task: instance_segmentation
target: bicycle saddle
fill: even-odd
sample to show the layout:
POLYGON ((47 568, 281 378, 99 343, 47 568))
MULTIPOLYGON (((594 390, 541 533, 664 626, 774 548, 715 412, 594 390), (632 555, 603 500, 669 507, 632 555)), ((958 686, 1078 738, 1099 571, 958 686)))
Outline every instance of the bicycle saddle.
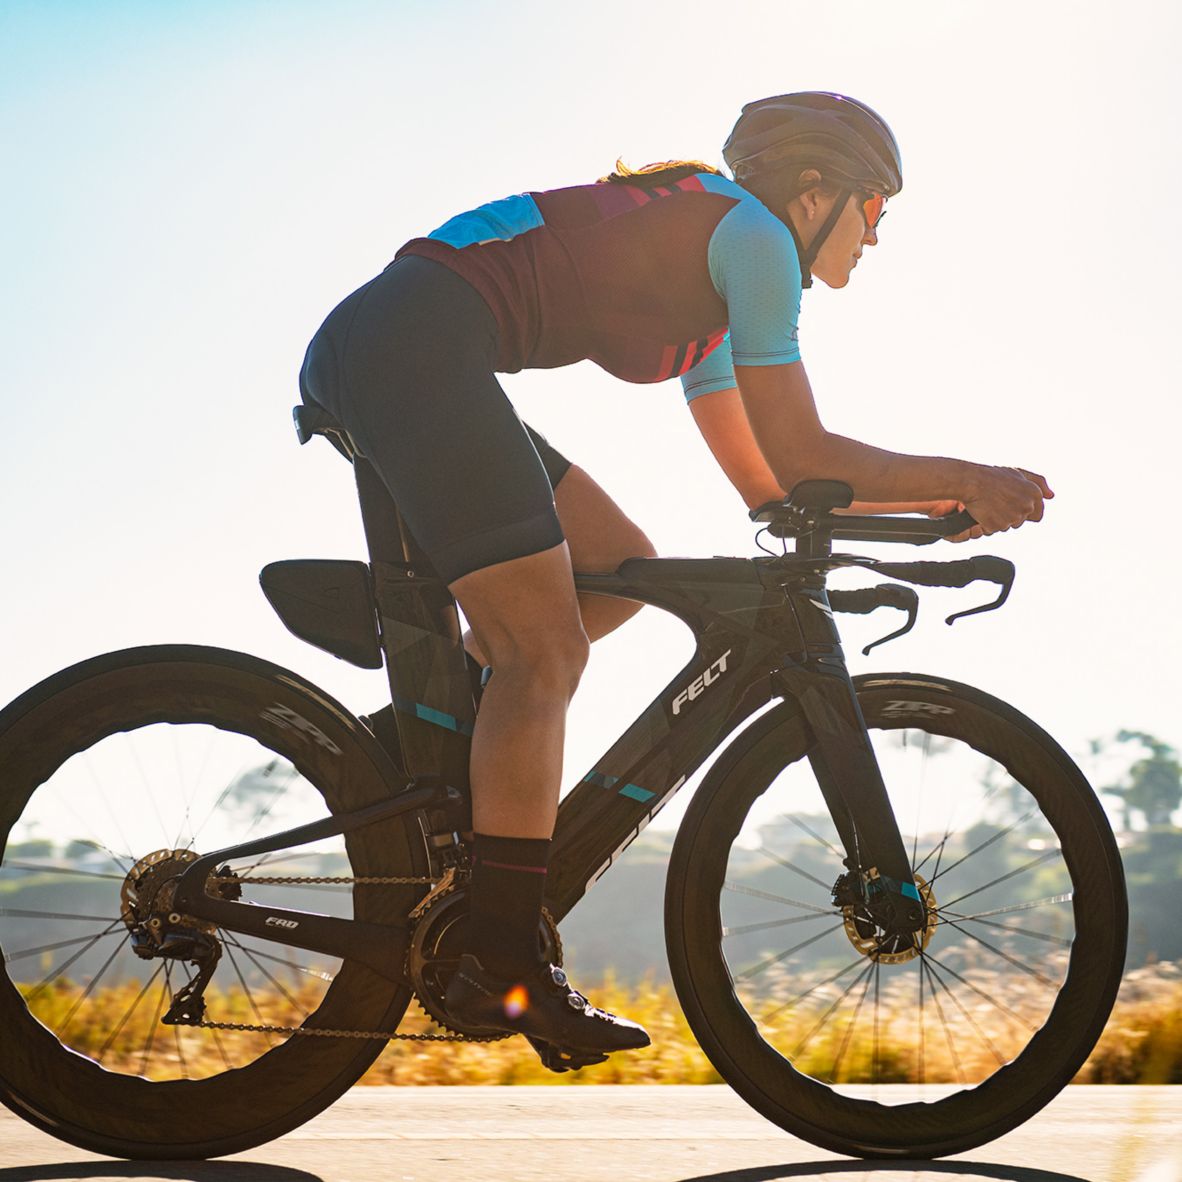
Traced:
POLYGON ((351 461, 359 452, 347 431, 329 412, 318 406, 311 404, 302 404, 293 408, 292 413, 298 439, 301 445, 308 443, 314 435, 323 435, 347 459, 351 461))

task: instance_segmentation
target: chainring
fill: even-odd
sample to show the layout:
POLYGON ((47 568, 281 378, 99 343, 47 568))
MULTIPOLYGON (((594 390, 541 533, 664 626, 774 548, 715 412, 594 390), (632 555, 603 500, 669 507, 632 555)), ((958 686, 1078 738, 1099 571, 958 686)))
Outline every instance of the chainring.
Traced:
MULTIPOLYGON (((455 1034, 492 1041, 513 1036, 508 1032, 497 1036, 485 1028, 469 1027, 457 1023, 448 1015, 443 1003, 447 988, 463 950, 464 931, 468 913, 467 884, 455 883, 425 900, 418 909, 407 956, 407 975, 413 986, 416 1003, 437 1025, 455 1034)), ((538 935, 541 956, 550 963, 561 966, 563 953, 561 940, 555 921, 548 911, 543 909, 538 935)))

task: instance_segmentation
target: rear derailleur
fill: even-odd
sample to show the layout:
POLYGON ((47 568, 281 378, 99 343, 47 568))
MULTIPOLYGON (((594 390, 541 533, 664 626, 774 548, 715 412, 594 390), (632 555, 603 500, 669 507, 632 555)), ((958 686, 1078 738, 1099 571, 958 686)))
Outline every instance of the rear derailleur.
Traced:
MULTIPOLYGON (((216 925, 181 914, 171 908, 176 884, 186 865, 198 857, 190 850, 162 850, 141 859, 128 874, 122 890, 123 920, 129 931, 131 947, 136 956, 144 960, 161 959, 182 962, 196 968, 196 975, 174 993, 169 1008, 160 1021, 170 1025, 197 1025, 203 1020, 205 1010, 204 993, 221 958, 222 948, 216 925)), ((218 871, 216 889, 220 897, 229 900, 241 899, 242 890, 229 866, 218 871)))

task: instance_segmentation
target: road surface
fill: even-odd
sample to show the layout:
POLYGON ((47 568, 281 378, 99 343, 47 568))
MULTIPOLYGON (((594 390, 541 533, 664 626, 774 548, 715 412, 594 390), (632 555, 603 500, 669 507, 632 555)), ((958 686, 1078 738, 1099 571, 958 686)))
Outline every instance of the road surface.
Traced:
POLYGON ((981 1179, 1009 1182, 1182 1182, 1182 1087, 1073 1087, 1022 1129, 971 1153, 939 1162, 872 1164, 841 1159, 788 1136, 752 1111, 724 1086, 355 1088, 327 1112, 284 1138, 235 1157, 207 1163, 134 1163, 102 1158, 53 1140, 0 1108, 0 1182, 100 1182, 130 1178, 174 1182, 544 1182, 776 1182, 781 1179, 808 1179, 812 1182, 956 1182, 981 1179))

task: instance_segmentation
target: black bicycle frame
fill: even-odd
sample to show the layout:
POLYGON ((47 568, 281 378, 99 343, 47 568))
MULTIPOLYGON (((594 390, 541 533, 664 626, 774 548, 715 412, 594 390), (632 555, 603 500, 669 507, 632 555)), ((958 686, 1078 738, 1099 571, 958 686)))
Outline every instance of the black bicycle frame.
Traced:
MULTIPOLYGON (((575 575, 578 592, 632 599, 669 611, 691 627, 698 645, 692 658, 563 800, 558 810, 546 905, 560 921, 726 737, 774 697, 794 699, 812 736, 809 758, 843 845, 847 866, 892 895, 919 902, 909 863, 849 676, 826 592, 824 565, 803 558, 630 559, 614 573, 575 575)), ((413 784, 446 785, 469 797, 468 767, 476 706, 455 602, 415 542, 372 466, 355 456, 354 465, 371 565, 377 636, 385 657, 398 735, 396 758, 413 784)), ((199 887, 215 864, 255 855, 263 848, 258 841, 209 854, 185 871, 179 895, 188 910, 231 930, 340 956, 352 956, 389 975, 395 960, 375 951, 373 926, 213 898, 199 887)), ((314 825, 320 837, 375 820, 356 812, 314 825)), ((295 831, 264 839, 269 849, 316 839, 295 831)), ((382 929, 391 946, 405 947, 404 928, 382 929)), ((406 795, 391 802, 395 812, 425 807, 406 795)))

